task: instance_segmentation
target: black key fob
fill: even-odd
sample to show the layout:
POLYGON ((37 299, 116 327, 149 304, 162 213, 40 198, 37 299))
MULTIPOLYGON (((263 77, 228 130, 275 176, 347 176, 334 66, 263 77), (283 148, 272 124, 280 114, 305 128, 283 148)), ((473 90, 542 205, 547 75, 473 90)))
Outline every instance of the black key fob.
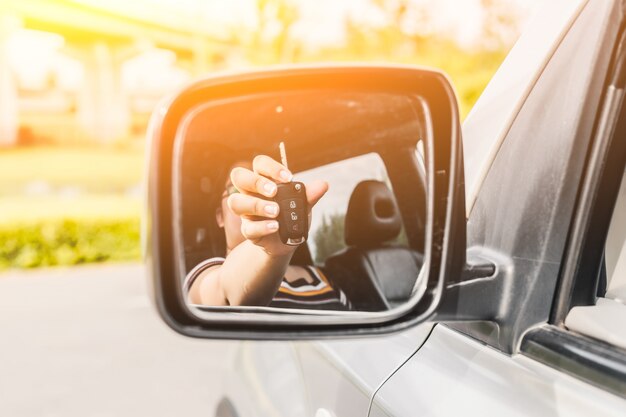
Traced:
POLYGON ((306 241, 308 237, 308 217, 306 193, 306 189, 303 183, 299 182, 277 183, 277 192, 273 200, 279 204, 279 214, 277 219, 279 223, 279 235, 282 242, 288 245, 296 246, 306 241))

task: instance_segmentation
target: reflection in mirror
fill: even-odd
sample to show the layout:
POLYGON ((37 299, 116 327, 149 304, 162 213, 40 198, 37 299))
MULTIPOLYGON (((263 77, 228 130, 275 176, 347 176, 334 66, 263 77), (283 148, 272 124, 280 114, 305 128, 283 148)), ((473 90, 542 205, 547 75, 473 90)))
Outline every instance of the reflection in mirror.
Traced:
POLYGON ((423 263, 427 184, 425 164, 428 148, 423 142, 429 126, 423 102, 417 97, 393 93, 337 91, 304 91, 267 95, 249 96, 207 103, 190 113, 178 130, 175 144, 174 197, 174 229, 180 284, 190 306, 201 309, 225 306, 235 310, 274 311, 370 311, 385 311, 406 303, 418 292, 422 279, 418 279, 423 263), (306 186, 308 239, 298 246, 289 246, 282 243, 276 231, 276 212, 287 208, 274 202, 275 185, 286 181, 279 175, 284 168, 278 150, 280 141, 286 144, 289 174, 306 186))

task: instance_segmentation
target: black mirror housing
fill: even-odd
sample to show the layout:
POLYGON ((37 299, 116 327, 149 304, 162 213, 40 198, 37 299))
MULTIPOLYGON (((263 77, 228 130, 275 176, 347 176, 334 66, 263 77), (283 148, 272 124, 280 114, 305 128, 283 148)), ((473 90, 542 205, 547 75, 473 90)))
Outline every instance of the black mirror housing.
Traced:
POLYGON ((196 337, 238 339, 302 339, 356 336, 397 331, 428 320, 436 314, 449 282, 459 281, 465 262, 465 200, 461 132, 456 97, 448 78, 437 70, 413 67, 377 66, 318 66, 285 68, 215 77, 203 80, 189 86, 168 99, 155 110, 149 127, 147 212, 144 221, 144 242, 154 301, 161 316, 168 325, 181 334, 196 337), (185 118, 197 108, 211 102, 253 95, 294 93, 310 90, 346 90, 362 92, 402 94, 419 98, 427 121, 428 163, 426 214, 426 237, 424 245, 428 271, 423 291, 415 302, 395 311, 363 315, 359 312, 337 320, 326 317, 295 320, 285 319, 285 314, 273 320, 262 312, 251 311, 252 319, 243 320, 209 311, 206 316, 198 317, 186 304, 186 298, 177 276, 179 269, 175 239, 176 220, 175 183, 176 138, 185 118))

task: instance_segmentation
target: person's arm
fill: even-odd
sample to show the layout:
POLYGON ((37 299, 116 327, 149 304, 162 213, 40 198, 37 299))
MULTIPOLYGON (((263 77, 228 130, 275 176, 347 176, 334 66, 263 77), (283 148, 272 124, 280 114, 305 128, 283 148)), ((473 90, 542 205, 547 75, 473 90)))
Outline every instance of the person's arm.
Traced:
MULTIPOLYGON (((231 182, 241 192, 228 197, 228 207, 243 219, 241 230, 246 240, 231 250, 227 255, 223 265, 209 269, 195 280, 190 290, 189 297, 192 302, 215 306, 230 305, 267 305, 277 292, 296 247, 283 244, 277 232, 279 224, 275 219, 278 214, 278 206, 275 202, 258 197, 261 196, 271 198, 276 192, 276 182, 287 182, 291 180, 291 173, 281 164, 266 156, 257 156, 253 164, 253 171, 239 167, 231 171, 231 182), (276 208, 268 211, 267 206, 276 208)), ((306 185, 309 210, 328 190, 327 182, 317 181, 306 185)))
POLYGON ((276 256, 270 255, 248 240, 246 240, 231 251, 222 265, 215 266, 201 273, 191 286, 189 293, 189 299, 192 303, 216 306, 238 305, 259 306, 267 305, 271 300, 278 290, 291 258, 291 254, 276 256))

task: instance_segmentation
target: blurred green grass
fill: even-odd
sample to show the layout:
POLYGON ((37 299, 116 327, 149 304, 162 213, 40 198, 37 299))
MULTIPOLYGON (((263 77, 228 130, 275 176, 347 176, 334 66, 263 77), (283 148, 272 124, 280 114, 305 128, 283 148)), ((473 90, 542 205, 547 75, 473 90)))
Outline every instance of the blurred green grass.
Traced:
POLYGON ((73 219, 79 221, 92 220, 109 221, 117 219, 139 218, 141 211, 141 200, 136 196, 127 196, 115 194, 90 194, 71 197, 47 196, 30 197, 18 196, 0 197, 0 226, 30 224, 45 221, 57 221, 65 219, 73 219))
POLYGON ((144 149, 92 147, 74 148, 43 146, 9 149, 0 151, 0 269, 13 268, 27 268, 112 261, 136 261, 140 259, 139 221, 141 209, 140 189, 143 171, 144 149))
POLYGON ((26 268, 114 261, 140 261, 140 235, 139 230, 141 203, 140 198, 117 195, 88 195, 74 198, 60 198, 52 196, 31 198, 18 196, 0 198, 0 270, 10 268, 26 268))
POLYGON ((141 182, 144 153, 143 148, 129 147, 112 148, 96 146, 76 148, 64 147, 40 146, 8 149, 0 150, 0 195, 4 195, 22 193, 29 184, 42 181, 51 187, 73 187, 85 190, 89 192, 123 192, 141 182))

